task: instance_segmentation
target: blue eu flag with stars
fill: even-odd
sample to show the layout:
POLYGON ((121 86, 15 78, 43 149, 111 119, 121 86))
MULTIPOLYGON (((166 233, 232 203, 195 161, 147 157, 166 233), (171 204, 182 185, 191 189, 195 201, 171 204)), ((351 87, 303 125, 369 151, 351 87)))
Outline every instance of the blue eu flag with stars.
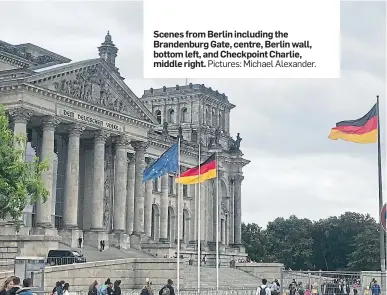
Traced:
POLYGON ((156 178, 168 173, 177 173, 178 169, 178 145, 177 143, 173 145, 155 161, 146 168, 143 173, 143 182, 156 178))

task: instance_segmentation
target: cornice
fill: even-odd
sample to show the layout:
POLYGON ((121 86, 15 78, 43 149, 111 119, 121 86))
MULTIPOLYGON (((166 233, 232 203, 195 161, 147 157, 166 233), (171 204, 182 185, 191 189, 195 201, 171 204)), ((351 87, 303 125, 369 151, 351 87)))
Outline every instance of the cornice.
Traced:
POLYGON ((13 56, 4 52, 0 52, 0 59, 1 61, 11 65, 16 66, 20 68, 24 68, 29 66, 31 64, 26 61, 22 61, 21 58, 13 56))
POLYGON ((150 128, 154 127, 154 124, 126 115, 120 114, 120 113, 87 103, 87 102, 72 98, 63 94, 60 94, 54 91, 44 88, 39 87, 35 85, 27 83, 18 84, 5 86, 0 86, 0 92, 13 91, 27 91, 33 93, 42 95, 58 101, 76 106, 83 109, 95 112, 99 114, 107 116, 139 126, 145 128, 150 128))

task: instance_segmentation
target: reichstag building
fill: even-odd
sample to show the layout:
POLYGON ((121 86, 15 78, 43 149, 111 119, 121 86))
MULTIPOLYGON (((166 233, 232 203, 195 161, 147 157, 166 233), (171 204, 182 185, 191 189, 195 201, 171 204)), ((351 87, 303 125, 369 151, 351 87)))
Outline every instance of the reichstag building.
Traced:
MULTIPOLYGON (((81 235, 86 245, 99 247, 100 241, 105 241, 105 247, 132 248, 170 257, 176 252, 177 230, 177 217, 180 216, 182 253, 194 253, 199 239, 204 251, 214 251, 216 238, 218 233, 221 253, 243 253, 241 242, 241 187, 243 180, 242 168, 250 162, 243 157, 240 147, 242 137, 230 135, 230 112, 235 107, 224 94, 203 85, 193 84, 145 90, 142 97, 137 97, 125 83, 116 65, 117 49, 109 32, 96 52, 96 58, 77 62, 30 43, 15 45, 0 41, 0 103, 6 107, 11 127, 15 133, 23 133, 27 136, 26 161, 30 161, 35 156, 49 161, 49 168, 41 177, 50 195, 46 203, 39 202, 25 208, 23 220, 24 233, 31 239, 38 235, 48 238, 54 236, 64 244, 75 247, 81 235), (147 164, 157 158, 179 139, 181 138, 181 164, 183 170, 198 165, 199 143, 203 162, 215 149, 220 150, 218 154, 219 180, 219 223, 216 229, 216 180, 210 180, 200 185, 201 203, 198 202, 199 185, 182 186, 182 208, 177 207, 177 187, 173 175, 166 175, 153 181, 142 183, 142 173, 147 164), (198 225, 201 233, 198 238, 198 225)), ((1 228, 10 223, 2 220, 1 228)))

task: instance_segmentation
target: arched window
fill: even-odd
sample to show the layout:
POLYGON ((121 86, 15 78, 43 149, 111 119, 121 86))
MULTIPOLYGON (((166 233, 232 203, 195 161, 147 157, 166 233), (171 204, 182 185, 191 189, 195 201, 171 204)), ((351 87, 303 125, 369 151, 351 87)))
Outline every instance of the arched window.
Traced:
POLYGON ((187 108, 184 107, 181 111, 181 122, 188 122, 188 112, 187 108))
POLYGON ((156 118, 158 123, 161 124, 162 120, 162 117, 160 109, 159 111, 158 109, 155 113, 156 118))
POLYGON ((174 123, 174 110, 172 109, 171 108, 168 112, 168 123, 174 123))

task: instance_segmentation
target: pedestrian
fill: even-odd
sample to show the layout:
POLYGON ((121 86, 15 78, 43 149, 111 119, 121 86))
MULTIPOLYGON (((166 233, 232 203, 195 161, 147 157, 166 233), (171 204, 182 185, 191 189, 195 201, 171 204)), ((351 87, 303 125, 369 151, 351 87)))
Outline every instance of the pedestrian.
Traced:
POLYGON ((7 291, 13 287, 13 278, 16 276, 12 276, 8 278, 4 281, 4 282, 2 286, 0 288, 0 295, 7 295, 7 291))
POLYGON ((20 288, 21 290, 20 282, 20 278, 18 277, 13 277, 12 282, 13 282, 13 286, 7 291, 7 295, 16 295, 16 293, 20 288))
POLYGON ((111 284, 110 278, 108 278, 103 285, 102 284, 98 290, 98 295, 107 295, 108 291, 107 290, 108 288, 111 284))
POLYGON ((103 249, 103 240, 101 240, 100 243, 100 250, 102 253, 103 249))
POLYGON ((175 295, 174 289, 173 286, 173 281, 170 279, 168 279, 167 283, 164 287, 160 289, 159 294, 160 295, 175 295))
POLYGON ((82 242, 83 240, 81 236, 78 238, 78 247, 81 248, 82 248, 82 242))
POLYGON ((121 280, 116 280, 114 283, 113 295, 121 295, 121 287, 120 289, 121 280))
POLYGON ((63 286, 63 295, 69 295, 69 286, 70 288, 69 283, 65 283, 63 286))
POLYGON ((55 290, 54 295, 64 295, 63 293, 63 289, 65 282, 66 281, 61 280, 56 288, 56 292, 55 290))
POLYGON ((371 294, 374 295, 379 295, 381 294, 381 290, 380 286, 374 278, 374 282, 371 288, 371 294))
POLYGON ((96 280, 89 286, 89 288, 88 295, 97 295, 98 291, 97 287, 98 283, 96 280))
POLYGON ((16 294, 21 295, 32 295, 33 293, 31 292, 32 280, 29 278, 27 278, 23 280, 23 284, 22 288, 19 289, 16 293, 16 294))
POLYGON ((261 286, 257 288, 256 295, 271 295, 271 291, 269 287, 267 285, 267 281, 266 279, 262 279, 262 284, 261 286))
POLYGON ((154 293, 152 287, 152 283, 149 278, 146 278, 146 284, 143 288, 140 295, 154 295, 154 293))

